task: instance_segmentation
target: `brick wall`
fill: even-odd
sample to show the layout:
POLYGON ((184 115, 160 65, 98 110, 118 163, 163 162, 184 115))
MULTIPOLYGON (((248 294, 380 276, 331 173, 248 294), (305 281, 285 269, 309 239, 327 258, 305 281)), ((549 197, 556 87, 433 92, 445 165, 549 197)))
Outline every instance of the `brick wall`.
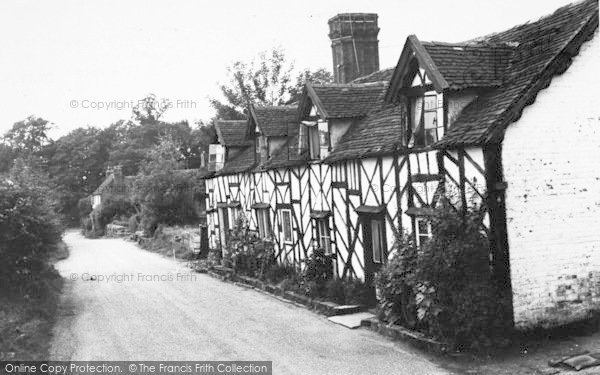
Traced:
POLYGON ((520 120, 508 128, 503 145, 503 168, 508 187, 506 193, 507 221, 514 305, 515 325, 520 328, 539 326, 549 327, 585 318, 593 310, 600 310, 600 92, 600 77, 597 70, 600 65, 600 41, 596 31, 595 39, 584 44, 570 68, 563 74, 554 78, 550 86, 539 94, 535 102, 525 110, 520 120))

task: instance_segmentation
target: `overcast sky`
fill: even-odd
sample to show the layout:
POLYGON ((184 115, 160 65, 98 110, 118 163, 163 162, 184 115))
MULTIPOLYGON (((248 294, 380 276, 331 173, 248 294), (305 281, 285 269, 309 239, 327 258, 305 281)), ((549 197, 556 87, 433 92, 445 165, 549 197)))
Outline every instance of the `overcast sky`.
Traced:
POLYGON ((339 12, 371 12, 379 14, 380 66, 386 68, 395 65, 407 35, 415 34, 422 40, 456 42, 498 31, 540 17, 571 1, 564 0, 480 0, 380 1, 376 0, 232 1, 167 1, 163 0, 117 1, 43 1, 1 0, 0 8, 0 135, 15 123, 33 113, 54 123, 53 137, 63 135, 78 127, 89 125, 104 127, 131 114, 129 103, 152 93, 170 100, 174 105, 165 116, 166 120, 186 120, 209 119, 213 114, 206 98, 218 95, 218 82, 226 80, 225 67, 235 60, 250 60, 261 51, 280 45, 298 68, 332 67, 327 20, 339 12), (125 107, 121 109, 92 109, 98 103, 125 107))

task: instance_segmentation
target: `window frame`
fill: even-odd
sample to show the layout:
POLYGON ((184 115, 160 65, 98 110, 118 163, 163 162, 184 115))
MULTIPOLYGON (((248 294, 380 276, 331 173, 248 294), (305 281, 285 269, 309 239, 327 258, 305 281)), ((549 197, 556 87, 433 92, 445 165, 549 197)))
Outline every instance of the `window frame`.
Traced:
POLYGON ((439 94, 435 92, 428 92, 422 95, 409 97, 409 106, 410 108, 409 123, 410 132, 409 147, 429 147, 443 138, 444 130, 443 119, 440 119, 439 112, 440 108, 439 104, 440 99, 439 94), (426 118, 427 114, 433 114, 434 118, 433 127, 427 127, 426 118), (415 122, 415 112, 419 106, 420 101, 420 111, 418 123, 415 122), (433 107, 427 107, 428 98, 433 98, 434 103, 433 107), (428 139, 429 131, 436 135, 430 142, 428 139))
POLYGON ((228 211, 229 223, 230 228, 233 229, 236 227, 236 223, 239 217, 240 213, 240 208, 236 206, 237 207, 228 207, 228 211))
POLYGON ((423 243, 421 241, 421 237, 427 238, 427 240, 431 240, 433 236, 431 224, 431 221, 425 217, 421 216, 417 216, 416 218, 415 216, 415 239, 417 247, 420 248, 423 243), (420 227, 419 226, 420 222, 425 222, 427 230, 426 233, 421 233, 420 227))
POLYGON ((372 260, 374 264, 378 264, 380 265, 386 263, 387 255, 387 245, 385 231, 385 219, 378 217, 370 217, 369 220, 371 240, 372 254, 372 260), (376 242, 379 244, 378 249, 380 251, 376 251, 376 242), (378 230, 374 231, 377 226, 378 230), (377 241, 374 240, 377 238, 377 241), (378 257, 375 255, 378 254, 378 257))
POLYGON ((321 218, 315 218, 317 233, 317 242, 319 247, 323 249, 326 255, 332 255, 333 253, 332 249, 331 236, 331 229, 329 225, 329 217, 325 217, 321 218))
POLYGON ((264 239, 271 238, 273 232, 271 225, 269 208, 255 208, 257 223, 259 236, 264 239))
POLYGON ((309 156, 311 160, 319 160, 321 156, 321 147, 320 142, 321 138, 319 129, 317 124, 313 126, 307 126, 307 132, 308 138, 307 136, 308 144, 309 156))
POLYGON ((280 229, 281 229, 280 233, 282 233, 284 242, 289 244, 293 243, 293 229, 292 214, 291 209, 287 208, 283 209, 279 209, 280 219, 280 229), (289 224, 288 222, 287 228, 289 232, 289 239, 286 234, 286 230, 285 217, 287 215, 289 219, 289 224))

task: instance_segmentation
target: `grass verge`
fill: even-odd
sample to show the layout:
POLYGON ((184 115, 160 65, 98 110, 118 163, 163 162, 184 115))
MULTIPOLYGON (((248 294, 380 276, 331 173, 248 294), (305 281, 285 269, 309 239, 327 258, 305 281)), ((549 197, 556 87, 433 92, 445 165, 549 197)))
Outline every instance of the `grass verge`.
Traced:
POLYGON ((27 293, 21 293, 5 288, 0 289, 0 360, 47 360, 50 346, 53 325, 56 321, 61 292, 64 281, 53 266, 54 263, 68 257, 68 247, 62 242, 51 255, 49 265, 31 279, 30 284, 20 289, 31 291, 27 293))

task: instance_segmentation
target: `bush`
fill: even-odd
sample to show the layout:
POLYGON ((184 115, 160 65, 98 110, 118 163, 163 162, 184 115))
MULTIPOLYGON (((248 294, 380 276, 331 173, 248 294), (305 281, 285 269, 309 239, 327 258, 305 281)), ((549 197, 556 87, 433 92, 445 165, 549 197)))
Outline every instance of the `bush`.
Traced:
POLYGON ((92 205, 89 197, 84 197, 86 198, 81 198, 78 202, 78 213, 80 218, 82 219, 87 218, 92 211, 92 205))
POLYGON ((282 265, 277 263, 270 266, 266 272, 265 271, 264 278, 265 280, 272 283, 277 284, 281 282, 286 279, 294 278, 298 274, 297 269, 290 265, 282 265))
POLYGON ((62 228, 59 217, 55 212, 50 192, 47 188, 42 177, 36 175, 25 165, 16 163, 9 179, 0 178, 0 260, 0 286, 0 292, 16 292, 20 295, 42 295, 46 284, 41 276, 50 267, 46 263, 50 252, 55 249, 61 240, 62 228))
POLYGON ((324 248, 315 248, 310 256, 306 261, 306 266, 303 275, 307 288, 307 292, 309 296, 313 297, 326 295, 326 285, 333 277, 333 265, 331 256, 325 254, 324 248))
POLYGON ((247 276, 263 279, 268 271, 270 269, 276 265, 275 252, 272 242, 262 240, 255 234, 248 231, 248 224, 244 215, 240 215, 233 230, 227 241, 227 257, 226 261, 230 263, 235 272, 247 276))
POLYGON ((412 329, 416 328, 417 322, 417 311, 415 297, 415 292, 417 283, 416 276, 418 269, 417 255, 418 254, 416 245, 409 234, 404 234, 402 238, 398 239, 394 246, 393 255, 389 262, 382 267, 376 278, 376 285, 379 291, 378 316, 380 320, 393 324, 399 324, 412 329))
POLYGON ((134 213, 135 213, 135 208, 132 203, 128 200, 124 198, 120 197, 116 197, 112 198, 108 198, 103 202, 99 211, 98 220, 99 218, 99 225, 103 228, 114 220, 123 217, 128 217, 134 213))
POLYGON ((380 273, 377 279, 377 284, 380 291, 379 317, 387 322, 401 324, 421 331, 432 337, 444 340, 459 349, 472 348, 491 345, 504 339, 511 322, 506 314, 506 291, 498 289, 493 281, 489 261, 489 241, 480 224, 483 210, 475 208, 463 213, 458 212, 444 204, 431 219, 433 238, 421 247, 419 252, 411 241, 400 242, 397 247, 396 254, 380 273))
POLYGON ((360 280, 351 280, 345 282, 345 304, 356 304, 366 306, 374 306, 376 303, 375 291, 373 286, 366 284, 360 280))

